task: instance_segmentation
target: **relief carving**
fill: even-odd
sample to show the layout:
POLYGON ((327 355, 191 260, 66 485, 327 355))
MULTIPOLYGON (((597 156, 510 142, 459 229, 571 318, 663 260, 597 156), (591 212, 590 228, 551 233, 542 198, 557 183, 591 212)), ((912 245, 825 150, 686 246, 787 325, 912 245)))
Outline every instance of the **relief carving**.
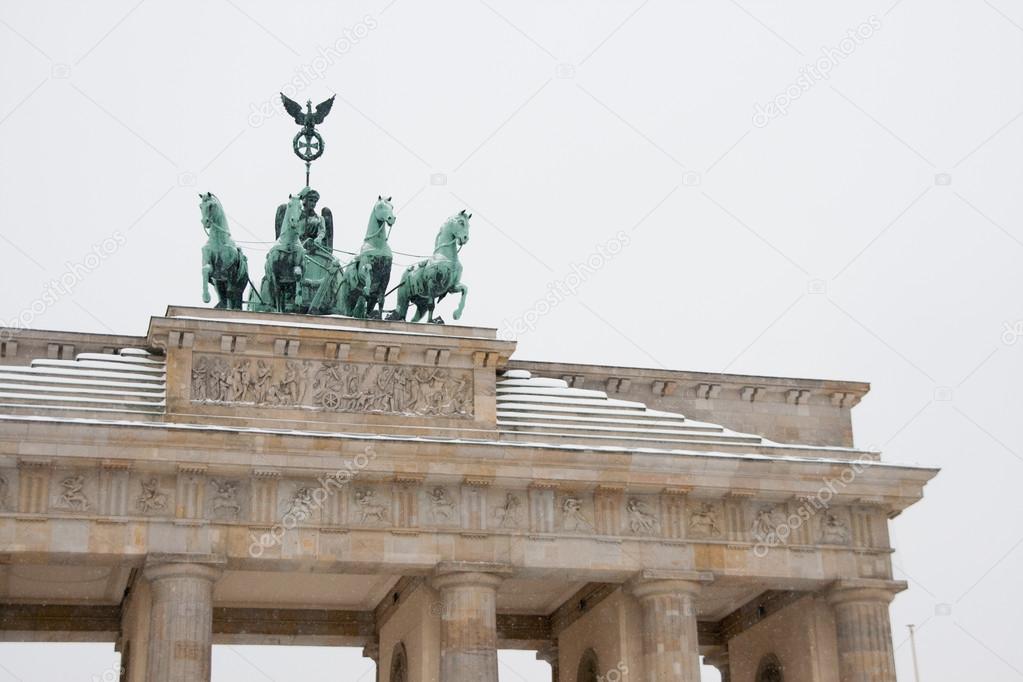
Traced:
POLYGON ((193 364, 191 380, 191 400, 197 402, 275 407, 304 408, 328 411, 392 414, 457 418, 471 418, 473 414, 472 376, 470 372, 436 367, 417 367, 331 362, 322 362, 315 366, 312 362, 259 360, 237 359, 230 362, 223 357, 197 355, 193 364))
POLYGON ((504 504, 494 509, 493 513, 498 523, 498 528, 511 529, 519 527, 521 523, 521 509, 522 503, 520 498, 516 495, 509 492, 506 495, 504 504))
POLYGON ((831 511, 825 513, 822 521, 820 539, 821 544, 844 545, 849 544, 851 534, 848 526, 845 521, 840 518, 831 511))
POLYGON ((288 504, 285 516, 290 516, 300 522, 308 520, 312 516, 313 512, 316 507, 316 503, 313 494, 313 489, 308 487, 299 487, 292 496, 288 504))
POLYGON ((83 511, 89 509, 90 505, 88 499, 83 490, 85 483, 84 475, 74 475, 66 478, 61 481, 63 492, 60 496, 59 501, 60 505, 66 508, 78 511, 83 511))
POLYGON ((562 501, 561 507, 562 515, 562 527, 567 531, 592 530, 593 526, 583 513, 582 499, 574 497, 565 497, 562 501))
POLYGON ((383 504, 379 504, 375 501, 376 493, 370 489, 361 489, 355 491, 355 500, 358 507, 359 520, 365 524, 371 521, 380 522, 384 522, 386 519, 387 506, 383 504))
POLYGON ((236 519, 240 514, 241 508, 238 497, 239 482, 213 479, 210 481, 214 488, 214 495, 211 501, 211 509, 212 515, 221 518, 229 518, 236 519))
POLYGON ((0 474, 0 512, 5 511, 8 507, 8 502, 9 484, 8 479, 4 476, 0 474))
POLYGON ((717 510, 712 503, 707 502, 703 502, 696 509, 692 511, 689 522, 689 531, 692 536, 715 537, 721 535, 721 531, 719 523, 717 510))
POLYGON ((773 543, 779 541, 778 529, 785 524, 785 516, 774 507, 770 505, 759 508, 756 513, 753 520, 751 530, 752 535, 755 540, 762 543, 773 543))
POLYGON ((193 365, 191 381, 191 399, 196 402, 285 407, 297 407, 301 405, 307 384, 310 364, 292 361, 285 363, 278 372, 269 360, 259 360, 253 369, 253 361, 248 359, 236 360, 229 364, 226 359, 218 357, 197 356, 193 365))
POLYGON ((648 504, 637 498, 630 498, 626 505, 626 510, 629 516, 629 525, 630 529, 634 534, 645 535, 650 535, 656 532, 658 525, 657 517, 650 510, 648 504))
POLYGON ((472 399, 469 375, 441 368, 370 365, 350 363, 322 363, 313 380, 313 406, 333 411, 403 414, 421 416, 468 417, 472 416, 472 399))
POLYGON ((141 492, 135 501, 137 510, 144 514, 166 510, 168 501, 168 495, 159 491, 159 481, 155 476, 149 479, 140 481, 141 488, 141 492))
POLYGON ((429 494, 430 510, 432 519, 435 523, 450 522, 455 510, 455 505, 449 494, 445 488, 438 486, 433 489, 429 494))

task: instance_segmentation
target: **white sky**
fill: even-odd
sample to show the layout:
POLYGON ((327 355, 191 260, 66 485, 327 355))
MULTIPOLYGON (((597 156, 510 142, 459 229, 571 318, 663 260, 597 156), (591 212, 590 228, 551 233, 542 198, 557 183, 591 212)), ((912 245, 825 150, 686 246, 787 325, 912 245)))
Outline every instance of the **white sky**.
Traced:
MULTIPOLYGON (((622 229, 630 245, 519 338, 519 357, 872 381, 874 391, 855 411, 859 444, 881 447, 889 460, 944 467, 923 501, 894 523, 898 571, 912 586, 892 607, 900 677, 912 679, 905 625, 917 622, 921 673, 927 682, 1023 678, 1023 648, 1019 647, 1023 527, 1017 482, 1023 472, 1023 394, 1014 387, 1023 369, 1023 203, 1023 8, 1011 0, 713 1, 360 0, 345 2, 209 1, 7 2, 0 3, 0 204, 3 208, 0 320, 17 319, 54 279, 117 231, 127 242, 32 321, 32 327, 137 333, 168 304, 200 304, 198 191, 213 191, 223 200, 238 240, 270 240, 275 206, 302 185, 303 169, 289 148, 297 126, 281 114, 262 123, 253 114, 303 68, 328 67, 298 94, 318 102, 337 92, 335 109, 321 128, 328 146, 312 177, 335 216, 338 248, 358 247, 375 196, 392 194, 399 217, 391 240, 397 250, 424 254, 445 217, 465 207, 474 212, 472 239, 462 252, 470 295, 464 322, 502 327, 534 308, 538 299, 622 229), (880 27, 764 128, 752 125, 754 110, 797 81, 801 69, 873 16, 880 27), (360 34, 331 65, 317 62, 317 49, 360 34)), ((94 650, 47 660, 23 647, 0 647, 0 658, 14 680, 90 679, 104 670, 94 650), (74 672, 40 673, 40 660, 74 672)), ((254 653, 270 680, 295 680, 294 671, 341 680, 332 666, 297 649, 254 653)), ((218 648, 217 682, 259 678, 218 648)), ((536 680, 522 663, 503 680, 536 680)), ((249 249, 253 272, 261 273, 262 253, 249 249)))

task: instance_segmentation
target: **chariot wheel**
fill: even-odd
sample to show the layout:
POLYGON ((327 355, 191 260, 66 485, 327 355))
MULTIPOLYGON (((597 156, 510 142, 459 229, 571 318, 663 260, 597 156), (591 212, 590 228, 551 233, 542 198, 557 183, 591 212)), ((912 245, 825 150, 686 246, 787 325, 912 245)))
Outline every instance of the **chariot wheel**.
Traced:
POLYGON ((339 408, 341 403, 341 396, 336 392, 332 391, 328 391, 321 397, 321 402, 324 407, 335 410, 339 408))

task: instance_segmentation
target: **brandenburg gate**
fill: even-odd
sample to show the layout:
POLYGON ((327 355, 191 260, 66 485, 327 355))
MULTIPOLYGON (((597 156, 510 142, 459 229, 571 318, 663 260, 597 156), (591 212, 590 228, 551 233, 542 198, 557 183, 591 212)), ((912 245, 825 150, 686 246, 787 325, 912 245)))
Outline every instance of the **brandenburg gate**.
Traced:
POLYGON ((498 649, 534 649, 560 682, 699 680, 701 657, 732 682, 894 682, 889 603, 907 584, 893 579, 888 521, 917 500, 936 470, 893 463, 853 446, 850 411, 870 388, 862 383, 523 361, 493 329, 268 312, 171 307, 140 336, 16 330, 0 344, 0 630, 3 641, 115 641, 128 682, 206 682, 214 643, 357 646, 377 662, 380 682, 496 682, 498 649))

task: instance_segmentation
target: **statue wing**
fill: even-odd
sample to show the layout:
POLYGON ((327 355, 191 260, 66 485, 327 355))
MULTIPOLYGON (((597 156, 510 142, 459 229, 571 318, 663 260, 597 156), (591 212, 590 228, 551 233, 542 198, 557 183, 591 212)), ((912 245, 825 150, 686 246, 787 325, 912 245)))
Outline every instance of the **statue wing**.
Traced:
POLYGON ((282 102, 288 114, 292 116, 299 125, 305 125, 305 116, 301 104, 289 98, 281 92, 282 102))
POLYGON ((334 228, 332 211, 325 206, 321 211, 322 218, 324 223, 324 239, 325 245, 329 248, 333 249, 333 244, 334 228))
POLYGON ((282 204, 278 206, 275 219, 275 239, 280 239, 283 221, 287 208, 287 204, 282 204))
POLYGON ((322 123, 331 110, 336 95, 318 105, 317 106, 314 115, 314 122, 317 124, 322 123))

